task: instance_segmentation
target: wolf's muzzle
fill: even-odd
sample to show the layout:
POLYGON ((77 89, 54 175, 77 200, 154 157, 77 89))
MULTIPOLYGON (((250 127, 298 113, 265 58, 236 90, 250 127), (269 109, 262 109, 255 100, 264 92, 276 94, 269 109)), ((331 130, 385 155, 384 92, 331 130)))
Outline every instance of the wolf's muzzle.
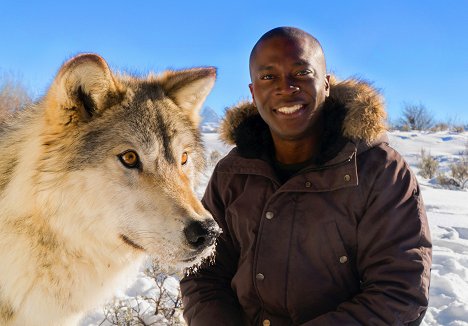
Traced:
POLYGON ((199 250, 209 246, 213 244, 220 233, 220 230, 216 223, 213 219, 207 219, 203 221, 193 221, 185 227, 184 232, 187 241, 189 245, 195 249, 199 250))

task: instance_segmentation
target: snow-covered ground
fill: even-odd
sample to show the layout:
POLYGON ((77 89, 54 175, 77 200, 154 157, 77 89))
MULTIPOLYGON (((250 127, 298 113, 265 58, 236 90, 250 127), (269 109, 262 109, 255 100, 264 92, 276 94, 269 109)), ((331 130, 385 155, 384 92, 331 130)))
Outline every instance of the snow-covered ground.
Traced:
MULTIPOLYGON (((430 294, 430 306, 422 325, 427 326, 441 325, 446 326, 468 326, 468 190, 451 190, 440 187, 432 180, 424 179, 418 175, 422 193, 425 203, 431 230, 433 242, 433 261, 430 294)), ((417 174, 417 165, 422 149, 439 161, 441 171, 449 172, 449 165, 458 159, 461 152, 465 150, 468 142, 468 132, 462 133, 438 132, 439 133, 405 132, 396 131, 389 134, 390 144, 402 154, 417 174)), ((125 292, 119 293, 118 297, 131 300, 142 294, 154 295, 158 291, 154 286, 151 279, 141 272, 125 292)), ((230 149, 219 141, 216 134, 210 133, 204 135, 208 155, 215 150, 223 155, 230 149)), ((104 316, 101 307, 83 319, 80 325, 111 325, 107 322, 102 323, 104 316)), ((175 278, 169 278, 165 285, 173 295, 177 295, 177 282, 175 278)), ((209 168, 197 192, 201 195, 211 172, 209 168)), ((168 323, 148 315, 148 320, 156 323, 152 325, 164 325, 168 323)))
MULTIPOLYGON (((430 306, 424 320, 423 325, 431 326, 435 325, 454 326, 468 325, 468 190, 453 190, 443 189, 432 181, 423 178, 418 175, 430 225, 433 242, 433 261, 430 292, 430 306)), ((465 151, 468 141, 468 132, 460 134, 445 132, 436 133, 394 132, 390 135, 390 144, 404 156, 415 172, 418 172, 417 164, 422 147, 438 160, 442 171, 449 171, 449 165, 458 159, 460 152, 465 151)))

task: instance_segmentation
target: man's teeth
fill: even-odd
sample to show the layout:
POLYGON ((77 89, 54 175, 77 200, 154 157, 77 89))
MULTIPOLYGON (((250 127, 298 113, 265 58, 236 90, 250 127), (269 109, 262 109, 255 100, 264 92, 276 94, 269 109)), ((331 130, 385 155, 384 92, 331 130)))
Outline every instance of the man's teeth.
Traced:
POLYGON ((293 105, 295 106, 282 107, 278 108, 277 111, 284 114, 291 114, 297 111, 302 108, 302 105, 293 105))

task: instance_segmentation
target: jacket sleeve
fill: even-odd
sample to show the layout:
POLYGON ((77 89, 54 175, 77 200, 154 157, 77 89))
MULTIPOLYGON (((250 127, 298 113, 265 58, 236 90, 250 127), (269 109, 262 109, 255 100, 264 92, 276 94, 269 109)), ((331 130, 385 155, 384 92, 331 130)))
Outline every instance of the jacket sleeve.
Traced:
POLYGON ((357 229, 358 243, 356 263, 361 280, 361 292, 350 300, 339 305, 335 311, 327 313, 303 324, 304 326, 327 325, 419 325, 426 311, 428 304, 432 246, 426 214, 416 179, 403 159, 394 151, 395 160, 387 160, 384 168, 374 174, 373 180, 368 181, 367 202, 365 211, 357 229))
POLYGON ((184 308, 184 317, 189 326, 232 325, 243 325, 241 308, 235 295, 231 287, 231 282, 237 266, 238 256, 237 252, 234 248, 227 226, 224 219, 225 213, 225 207, 220 195, 217 180, 217 175, 216 168, 209 182, 204 196, 202 200, 205 207, 213 216, 223 231, 217 241, 216 248, 216 254, 214 263, 206 263, 199 268, 196 272, 183 278, 180 283, 181 290, 184 308))

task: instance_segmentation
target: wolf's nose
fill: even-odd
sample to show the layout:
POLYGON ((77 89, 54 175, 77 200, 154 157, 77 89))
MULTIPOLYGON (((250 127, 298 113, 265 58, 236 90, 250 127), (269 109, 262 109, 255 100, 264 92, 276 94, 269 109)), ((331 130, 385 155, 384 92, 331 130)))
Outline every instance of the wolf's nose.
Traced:
POLYGON ((220 233, 219 229, 216 223, 213 219, 207 219, 203 221, 192 221, 189 225, 184 228, 184 233, 188 242, 192 247, 197 249, 201 249, 208 246, 213 244, 216 238, 220 233))

